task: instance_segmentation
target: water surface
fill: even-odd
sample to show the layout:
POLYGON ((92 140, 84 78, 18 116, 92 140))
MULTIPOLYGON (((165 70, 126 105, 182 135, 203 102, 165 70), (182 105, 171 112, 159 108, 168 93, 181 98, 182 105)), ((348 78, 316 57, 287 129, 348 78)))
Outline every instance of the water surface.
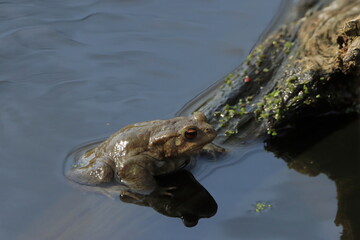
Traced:
POLYGON ((71 1, 39 0, 20 0, 16 1, 0 1, 0 125, 0 180, 1 186, 0 239, 187 239, 326 239, 337 239, 341 230, 333 224, 336 211, 336 195, 334 183, 322 175, 313 179, 288 169, 286 163, 263 150, 262 144, 232 148, 230 155, 218 162, 202 163, 194 169, 194 174, 215 198, 219 206, 218 213, 213 218, 200 220, 198 226, 186 229, 179 219, 167 218, 148 208, 123 203, 118 200, 82 191, 68 183, 61 172, 65 157, 73 148, 91 140, 108 136, 123 126, 135 122, 173 117, 177 110, 198 93, 235 68, 244 58, 276 13, 281 1, 246 1, 228 0, 172 1, 156 0, 152 1, 86 0, 71 1), (273 208, 256 214, 254 206, 258 201, 271 203, 273 208))

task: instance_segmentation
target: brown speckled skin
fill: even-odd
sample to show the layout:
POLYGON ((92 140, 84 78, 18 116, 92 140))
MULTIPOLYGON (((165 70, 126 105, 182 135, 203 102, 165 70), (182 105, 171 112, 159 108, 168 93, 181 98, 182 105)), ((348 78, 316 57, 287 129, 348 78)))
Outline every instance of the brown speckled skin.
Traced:
POLYGON ((138 192, 149 193, 155 189, 156 183, 153 176, 174 171, 185 165, 191 155, 195 154, 216 137, 216 132, 212 126, 207 123, 204 114, 200 112, 195 112, 191 118, 187 117, 178 117, 167 120, 157 120, 133 124, 125 127, 118 131, 97 147, 88 151, 79 159, 79 163, 77 167, 73 168, 67 173, 67 177, 72 180, 79 183, 89 185, 97 185, 115 180, 125 184, 131 189, 138 192), (197 136, 193 139, 187 139, 184 135, 188 129, 197 129, 197 136))

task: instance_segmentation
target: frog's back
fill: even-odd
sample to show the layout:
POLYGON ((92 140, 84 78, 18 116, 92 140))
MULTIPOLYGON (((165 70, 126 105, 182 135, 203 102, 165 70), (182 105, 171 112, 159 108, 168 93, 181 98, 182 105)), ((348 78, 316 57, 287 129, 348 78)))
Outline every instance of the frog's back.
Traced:
POLYGON ((126 126, 117 132, 112 135, 97 148, 97 155, 101 155, 115 151, 122 155, 127 155, 130 153, 135 154, 142 151, 147 150, 151 136, 153 136, 176 128, 176 123, 183 117, 178 117, 168 120, 156 120, 137 123, 126 126))
POLYGON ((116 139, 121 140, 130 140, 128 139, 137 136, 149 137, 152 135, 160 134, 163 132, 172 131, 176 131, 177 128, 179 128, 178 124, 181 123, 181 127, 184 125, 183 120, 189 119, 186 117, 177 117, 172 119, 164 120, 157 120, 141 122, 129 125, 124 127, 110 137, 109 139, 115 137, 119 137, 116 139))

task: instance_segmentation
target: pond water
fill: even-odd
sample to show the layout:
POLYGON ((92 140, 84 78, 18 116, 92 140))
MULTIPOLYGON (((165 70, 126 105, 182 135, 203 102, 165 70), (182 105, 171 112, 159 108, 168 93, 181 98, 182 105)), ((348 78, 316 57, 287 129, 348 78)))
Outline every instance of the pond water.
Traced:
POLYGON ((229 146, 230 153, 220 161, 198 163, 192 173, 217 201, 218 211, 214 217, 200 220, 196 227, 186 229, 178 218, 167 218, 150 208, 124 203, 99 194, 85 192, 73 186, 64 178, 62 170, 65 157, 71 150, 89 141, 108 136, 129 123, 172 117, 187 101, 235 68, 245 57, 277 12, 287 2, 261 0, 249 1, 227 0, 174 1, 112 0, 18 0, 14 1, 0 1, 0 71, 0 182, 1 188, 0 239, 211 239, 317 239, 339 239, 341 228, 334 225, 337 207, 335 184, 324 175, 311 178, 288 168, 285 162, 265 151, 261 143, 239 147, 229 146), (272 206, 259 212, 255 211, 257 202, 272 206))

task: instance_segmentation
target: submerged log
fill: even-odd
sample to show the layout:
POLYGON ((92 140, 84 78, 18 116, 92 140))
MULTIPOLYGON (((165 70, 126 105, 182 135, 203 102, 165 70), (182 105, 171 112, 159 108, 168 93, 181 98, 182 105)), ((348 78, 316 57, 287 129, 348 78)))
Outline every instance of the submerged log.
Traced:
POLYGON ((178 115, 187 115, 194 111, 202 111, 207 115, 209 122, 215 126, 223 142, 231 140, 245 142, 265 137, 265 148, 286 161, 289 167, 301 173, 314 176, 324 172, 337 186, 338 210, 335 223, 343 226, 342 240, 351 240, 360 239, 360 210, 359 206, 360 196, 360 170, 359 131, 356 127, 349 130, 346 136, 341 137, 335 134, 332 144, 324 146, 320 140, 331 133, 351 122, 355 124, 359 124, 360 101, 360 0, 311 0, 302 5, 298 6, 286 23, 279 27, 255 47, 241 65, 220 82, 201 94, 179 111, 178 115), (301 157, 304 153, 312 156, 301 157), (305 151, 311 147, 313 151, 305 151))
POLYGON ((196 98, 180 111, 179 116, 195 111, 203 111, 221 135, 227 140, 230 135, 245 140, 257 138, 266 134, 277 136, 284 128, 295 127, 305 119, 312 118, 334 112, 344 114, 355 112, 359 113, 360 51, 360 0, 341 0, 327 1, 306 1, 306 4, 296 8, 297 12, 291 15, 292 19, 280 27, 254 48, 240 67, 231 73, 219 84, 209 91, 196 98))

